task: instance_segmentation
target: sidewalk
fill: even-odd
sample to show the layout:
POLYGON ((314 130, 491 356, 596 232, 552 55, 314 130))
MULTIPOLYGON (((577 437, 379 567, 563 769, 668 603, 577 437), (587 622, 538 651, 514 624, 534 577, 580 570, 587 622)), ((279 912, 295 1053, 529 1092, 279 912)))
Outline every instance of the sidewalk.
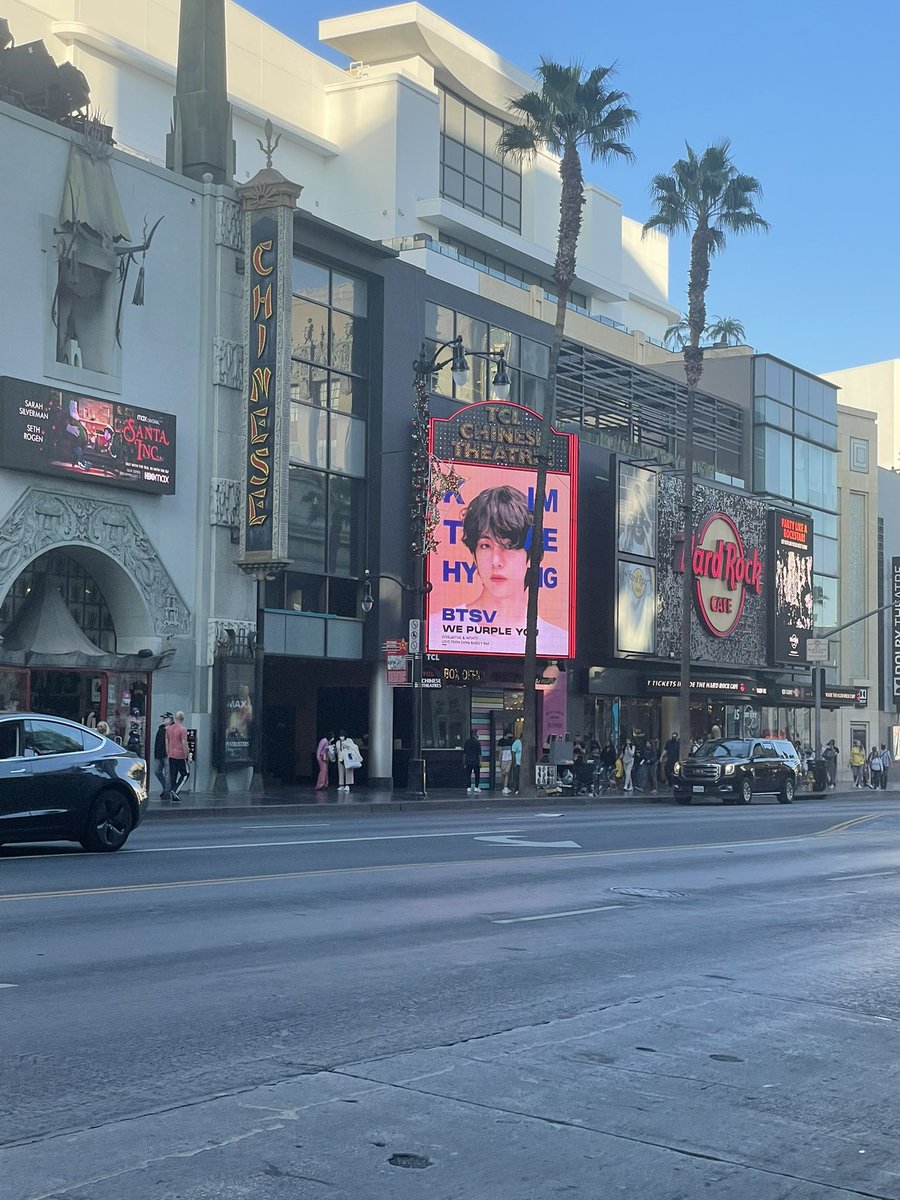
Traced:
MULTIPOLYGON (((487 810, 494 809, 544 809, 600 807, 628 807, 649 802, 674 807, 672 796, 667 790, 626 795, 617 791, 598 796, 545 795, 533 797, 503 796, 498 792, 483 790, 479 796, 466 795, 462 790, 438 789, 431 791, 427 801, 408 800, 403 789, 383 790, 358 787, 348 795, 338 794, 332 787, 324 798, 309 786, 273 786, 260 793, 250 792, 217 793, 184 791, 178 804, 161 801, 158 793, 151 796, 144 812, 144 820, 191 817, 243 817, 267 814, 345 816, 362 813, 487 810)), ((900 791, 900 784, 890 784, 886 790, 854 789, 850 783, 839 783, 836 790, 823 793, 798 792, 797 799, 859 799, 894 796, 900 791)))

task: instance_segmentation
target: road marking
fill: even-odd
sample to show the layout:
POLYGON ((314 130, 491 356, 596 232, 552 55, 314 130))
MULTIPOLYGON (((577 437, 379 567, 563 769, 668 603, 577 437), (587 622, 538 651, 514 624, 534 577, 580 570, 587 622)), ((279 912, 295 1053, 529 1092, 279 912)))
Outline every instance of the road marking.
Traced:
POLYGON ((453 831, 394 835, 373 835, 349 837, 285 840, 267 842, 154 847, 124 850, 123 855, 238 849, 284 847, 310 845, 322 845, 404 840, 415 840, 454 837, 477 837, 481 831, 453 831))
POLYGON ((0 983, 0 989, 13 989, 18 987, 18 985, 11 983, 0 983))
POLYGON ((482 835, 476 836, 474 840, 500 845, 505 845, 521 847, 539 847, 565 849, 581 849, 581 845, 574 841, 535 841, 505 834, 496 836, 486 836, 482 835))
POLYGON ((896 876, 896 872, 891 871, 886 872, 876 872, 846 875, 838 877, 828 877, 828 881, 840 882, 844 881, 874 878, 884 878, 896 876))
POLYGON ((864 815, 848 820, 820 831, 812 836, 826 836, 845 831, 857 825, 878 819, 881 819, 886 813, 864 815))
MULTIPOLYGON (((331 827, 333 823, 329 822, 293 823, 272 823, 264 822, 265 829, 288 828, 294 829, 309 828, 326 828, 331 827)), ((259 831, 260 825, 259 824, 252 826, 244 826, 240 827, 242 830, 259 831)))
POLYGON ((547 920, 579 915, 589 914, 623 908, 627 906, 619 904, 605 906, 526 916, 517 918, 493 919, 492 923, 504 925, 508 924, 530 922, 547 920))

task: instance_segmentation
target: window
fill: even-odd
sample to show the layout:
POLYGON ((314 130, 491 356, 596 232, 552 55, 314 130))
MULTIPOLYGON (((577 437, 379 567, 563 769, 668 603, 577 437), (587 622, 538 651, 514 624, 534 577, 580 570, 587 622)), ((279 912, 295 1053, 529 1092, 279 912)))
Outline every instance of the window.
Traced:
POLYGON ((863 473, 868 473, 869 469, 869 440, 850 437, 850 470, 854 472, 863 473))
POLYGON ((505 162, 498 149, 498 143, 506 124, 442 89, 441 94, 441 194, 487 219, 517 232, 521 232, 521 169, 510 160, 505 162))
MULTIPOLYGON (((48 587, 56 587, 73 618, 89 639, 105 652, 116 653, 116 639, 111 614, 98 585, 76 559, 61 551, 53 551, 35 560, 19 574, 0 606, 0 628, 4 628, 22 608, 32 594, 39 581, 46 577, 48 587)), ((9 706, 3 703, 4 697, 0 691, 0 708, 9 706)), ((0 672, 0 685, 2 685, 4 672, 0 672)))
POLYGON ((26 723, 25 744, 26 754, 41 756, 80 752, 84 749, 81 735, 77 729, 57 722, 32 720, 26 723))
POLYGON ((21 721, 6 721, 0 724, 0 760, 4 760, 20 756, 20 731, 21 721))

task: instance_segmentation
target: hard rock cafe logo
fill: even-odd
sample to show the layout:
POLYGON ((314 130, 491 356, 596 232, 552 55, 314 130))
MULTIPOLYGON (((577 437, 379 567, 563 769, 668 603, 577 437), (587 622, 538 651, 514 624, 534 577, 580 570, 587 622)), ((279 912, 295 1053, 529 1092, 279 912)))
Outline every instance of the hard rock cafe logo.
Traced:
MULTIPOLYGON (((714 513, 707 518, 692 544, 691 561, 699 613, 709 631, 717 637, 727 637, 736 629, 742 614, 747 589, 757 595, 761 593, 763 568, 758 549, 754 548, 750 554, 746 552, 741 536, 733 520, 724 513, 714 513)), ((683 560, 677 568, 683 570, 683 560)))

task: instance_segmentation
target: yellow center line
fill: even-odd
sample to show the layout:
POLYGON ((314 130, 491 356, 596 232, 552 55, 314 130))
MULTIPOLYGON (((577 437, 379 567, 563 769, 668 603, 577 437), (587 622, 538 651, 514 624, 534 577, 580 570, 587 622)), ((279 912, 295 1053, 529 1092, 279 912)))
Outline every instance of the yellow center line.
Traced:
POLYGON ((223 877, 201 880, 182 880, 88 888, 64 889, 49 891, 0 895, 0 903, 21 902, 31 900, 127 894, 159 890, 176 890, 188 888, 209 887, 377 872, 390 872, 459 867, 473 868, 501 864, 515 864, 651 854, 666 854, 690 851, 731 848, 739 848, 792 843, 839 833, 861 823, 878 819, 886 814, 869 814, 812 833, 772 838, 669 846, 559 853, 551 855, 510 856, 436 862, 376 865, 360 867, 325 868, 289 872, 223 877))

